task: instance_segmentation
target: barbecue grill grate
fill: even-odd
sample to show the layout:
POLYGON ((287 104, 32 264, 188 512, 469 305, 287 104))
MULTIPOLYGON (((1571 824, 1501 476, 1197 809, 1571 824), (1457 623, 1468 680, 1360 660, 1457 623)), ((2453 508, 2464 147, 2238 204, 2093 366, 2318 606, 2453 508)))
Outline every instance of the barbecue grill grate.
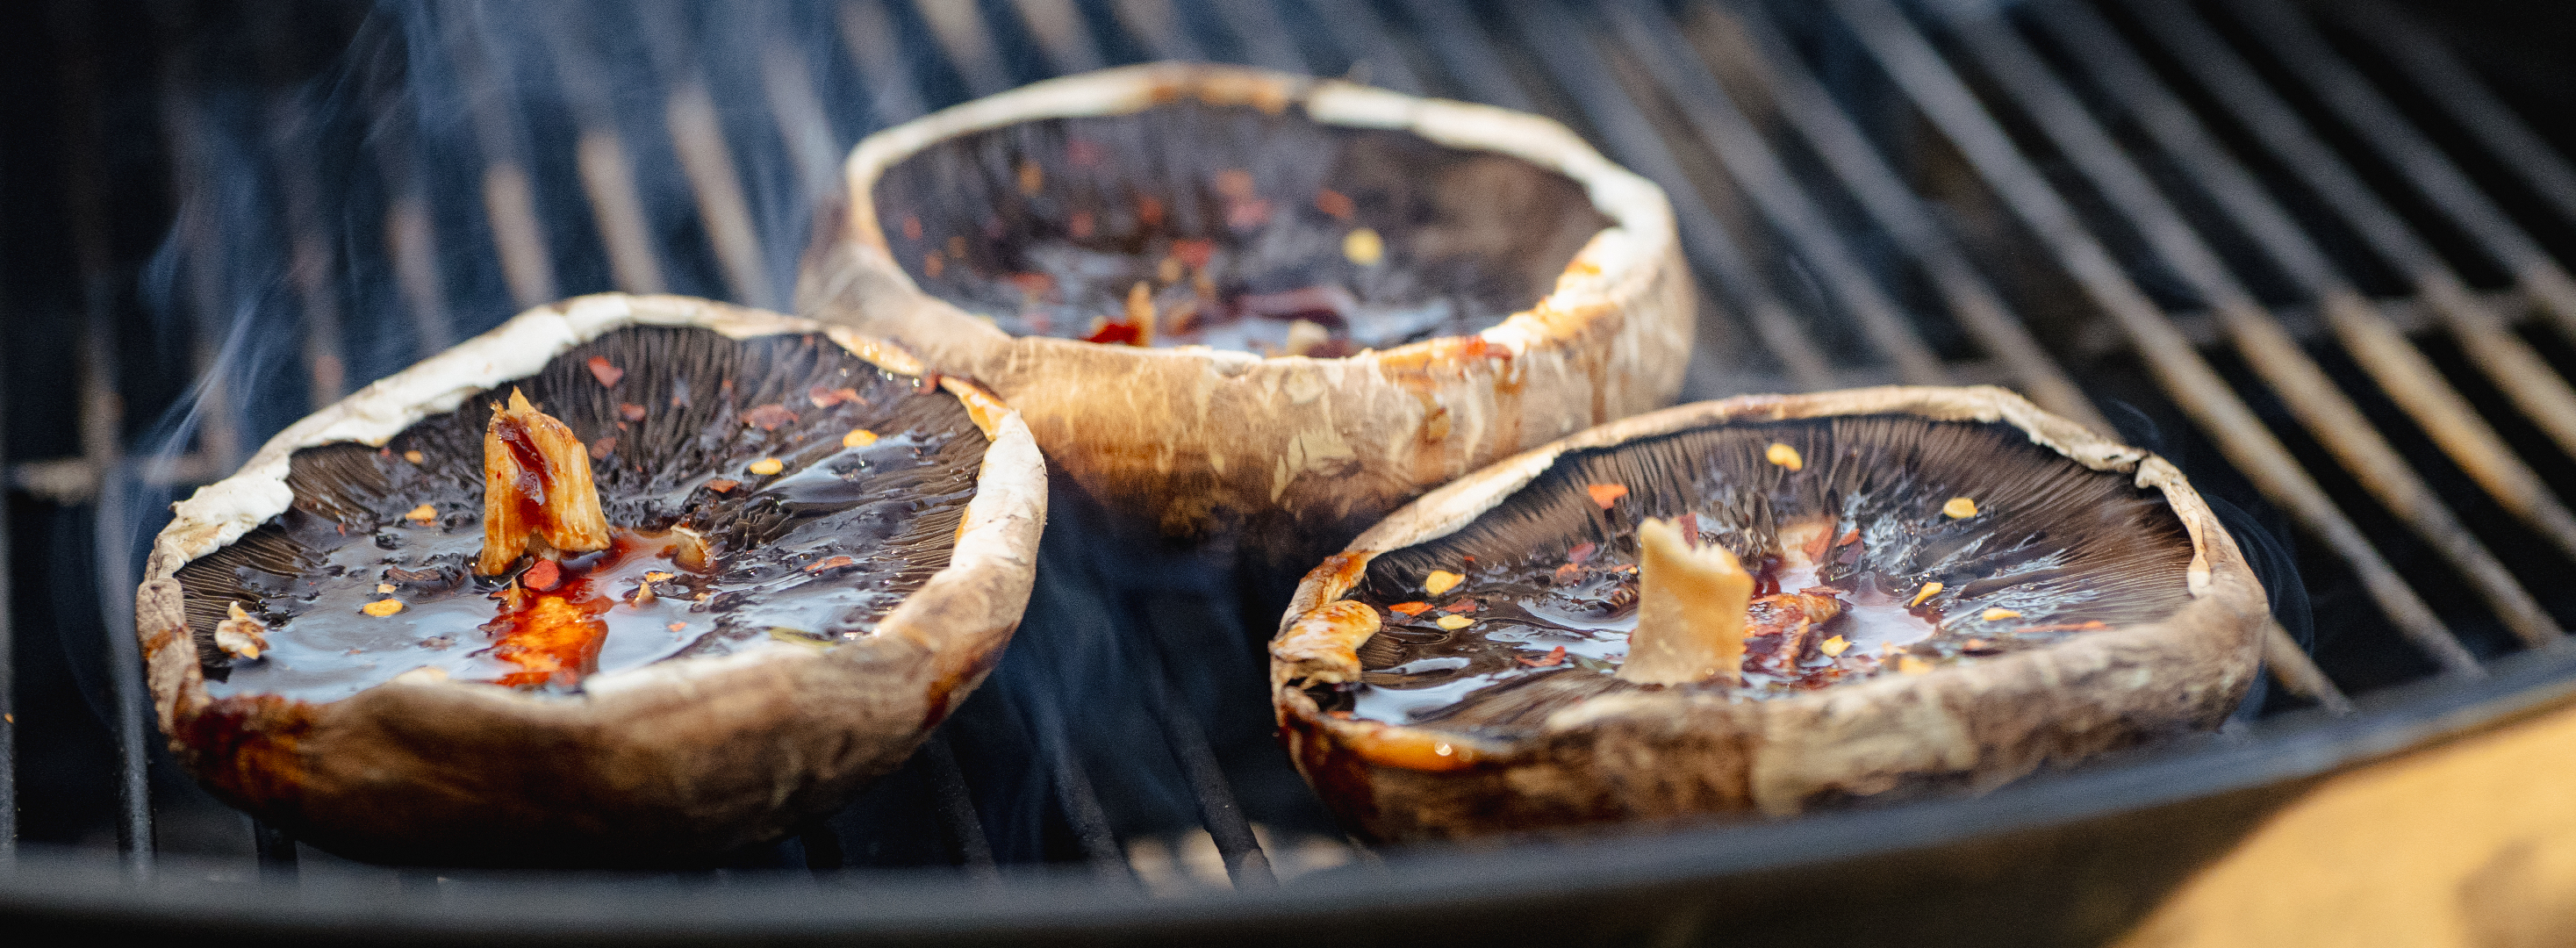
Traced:
MULTIPOLYGON (((129 873, 148 876, 159 844, 255 857, 263 874, 376 872, 327 859, 216 807, 159 761, 129 622, 137 552, 170 495, 229 473, 261 437, 347 389, 565 292, 678 290, 771 307, 785 299, 813 206, 857 136, 936 108, 1054 74, 1148 59, 1212 58, 1550 113, 1668 190, 1708 300, 1685 398, 1890 382, 2009 384, 2061 414, 2157 444, 2211 491, 2294 524, 2323 628, 2314 662, 2284 631, 2265 653, 2286 692, 2265 707, 2348 709, 2347 695, 2433 675, 2476 676, 2495 655, 2557 643, 2576 600, 2546 580, 2576 561, 2576 394, 2568 384, 2576 292, 2561 263, 2576 225, 2576 170, 2424 28, 2375 0, 2312 15, 2281 0, 2044 2, 1998 11, 1974 0, 1685 3, 1066 0, 846 0, 723 12, 678 6, 382 4, 358 22, 317 5, 263 5, 237 16, 176 0, 151 4, 147 44, 110 44, 132 7, 57 1, 35 35, 54 48, 60 201, 40 210, 69 237, 63 277, 13 265, 18 308, 77 312, 76 339, 22 335, 7 360, 15 462, 0 605, 54 595, 1 627, 0 690, 53 673, 56 637, 99 712, 109 759, 82 757, 87 724, 58 715, 35 740, 0 722, 0 850, 19 840, 17 775, 97 769, 115 793, 107 824, 129 873), (171 230, 159 255, 117 228, 128 219, 171 230), (133 171, 158 167, 167 198, 132 196, 133 171), (355 36, 356 66, 314 58, 355 36)), ((1011 863, 1082 860, 1121 885, 1168 878, 1172 832, 1208 844, 1235 887, 1369 855, 1342 844, 1265 736, 1258 648, 1285 590, 1233 572, 1228 551, 1165 551, 1060 498, 1028 623, 997 676, 907 769, 789 847, 741 856, 742 867, 946 864, 987 886, 1011 863)), ((30 835, 73 841, 86 828, 76 807, 30 835)))

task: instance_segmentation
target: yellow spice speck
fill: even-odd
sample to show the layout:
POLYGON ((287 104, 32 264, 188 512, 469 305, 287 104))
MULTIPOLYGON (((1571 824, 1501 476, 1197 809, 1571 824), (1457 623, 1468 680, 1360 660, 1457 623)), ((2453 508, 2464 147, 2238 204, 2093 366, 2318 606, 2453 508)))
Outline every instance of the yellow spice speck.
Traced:
POLYGON ((1434 570, 1425 578, 1424 588, 1430 596, 1439 596, 1458 585, 1464 579, 1463 575, 1443 570, 1434 570))
POLYGON ((1803 466, 1803 459, 1796 449, 1784 443, 1774 442, 1766 448, 1765 457, 1768 462, 1791 471, 1800 471, 1803 466))
POLYGON ((1983 611, 1981 618, 1985 621, 1991 622, 2022 617, 2021 613, 2015 610, 2000 608, 1990 608, 1983 611))
POLYGON ((1909 603, 1909 608, 1919 605, 1932 596, 1937 594, 1943 590, 1943 584, 1937 581, 1925 583, 1909 603))
POLYGON ((1964 519, 1973 517, 1978 514, 1978 507, 1972 499, 1965 497, 1953 497, 1946 502, 1941 509, 1943 514, 1953 519, 1964 519))
POLYGON ((1466 616, 1457 614, 1449 614, 1439 618, 1435 624, 1445 630, 1456 630, 1472 624, 1472 620, 1466 616))
POLYGON ((875 443, 879 437, 871 431, 862 428, 851 431, 841 440, 845 448, 855 448, 862 447, 875 443))
POLYGON ((1343 245, 1344 256, 1353 263, 1362 266, 1374 266, 1382 261, 1384 254, 1384 244, 1379 234, 1370 228, 1359 228, 1346 235, 1343 245))
POLYGON ((750 474, 765 476, 780 473, 783 469, 783 462, 773 457, 759 460, 749 465, 747 469, 750 474))
POLYGON ((432 505, 424 503, 414 508, 405 515, 406 519, 416 522, 425 524, 437 519, 437 511, 432 505))
POLYGON ((361 607, 361 611, 370 616, 379 617, 387 617, 402 611, 405 605, 402 601, 389 598, 368 603, 361 607))
POLYGON ((1838 657, 1851 647, 1851 643, 1842 636, 1837 635, 1829 638, 1820 643, 1820 650, 1829 658, 1838 657))
POLYGON ((390 583, 379 583, 376 590, 380 594, 391 594, 396 591, 396 587, 390 583))
POLYGON ((1903 674, 1916 675, 1930 672, 1934 668, 1931 663, 1911 655, 1903 655, 1897 659, 1897 670, 1903 674))
POLYGON ((406 450, 402 456, 408 462, 416 465, 423 463, 425 459, 423 453, 417 450, 406 450))

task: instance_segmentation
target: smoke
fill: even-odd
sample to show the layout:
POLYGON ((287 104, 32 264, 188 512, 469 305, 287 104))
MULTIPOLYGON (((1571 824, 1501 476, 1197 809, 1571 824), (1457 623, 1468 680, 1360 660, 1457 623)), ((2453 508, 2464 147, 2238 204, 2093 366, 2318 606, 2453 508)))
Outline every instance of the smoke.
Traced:
MULTIPOLYGON (((820 193, 837 186, 839 160, 863 133, 963 97, 968 84, 927 50, 935 40, 915 4, 810 0, 758 4, 387 0, 367 8, 257 4, 237 16, 196 19, 167 7, 156 28, 170 53, 164 100, 182 207, 144 276, 143 296, 165 338, 195 338, 199 377, 189 396, 148 431, 115 481, 123 523, 100 530, 129 537, 128 578, 177 497, 236 468, 260 443, 307 413, 538 303, 599 291, 669 292, 783 307, 820 193)), ((1061 484, 1036 596, 1012 649, 947 730, 993 848, 1003 862, 1082 856, 1065 815, 1076 773, 1118 833, 1180 831, 1197 823, 1199 803, 1165 739, 1177 727, 1198 729, 1232 772, 1256 774, 1246 800, 1286 799, 1290 822, 1325 824, 1270 742, 1260 646, 1285 599, 1281 583, 1243 589, 1230 550, 1168 551, 1081 505, 1061 484)), ((832 823, 853 863, 942 862, 921 824, 933 782, 918 759, 832 823)), ((1043 69, 1017 41, 1008 79, 1027 80, 1043 69)))

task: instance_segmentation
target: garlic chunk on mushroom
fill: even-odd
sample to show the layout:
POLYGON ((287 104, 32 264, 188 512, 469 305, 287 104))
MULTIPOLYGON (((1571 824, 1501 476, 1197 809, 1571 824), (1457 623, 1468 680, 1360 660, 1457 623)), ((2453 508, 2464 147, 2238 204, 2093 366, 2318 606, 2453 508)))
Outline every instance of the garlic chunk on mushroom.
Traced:
POLYGON ((507 408, 496 408, 485 437, 485 544, 476 563, 476 572, 488 576, 502 574, 524 551, 547 557, 559 552, 584 552, 605 549, 610 543, 608 527, 594 486, 587 449, 564 423, 536 408, 520 391, 513 389, 507 408))
POLYGON ((1715 542, 1695 548, 1686 542, 1676 524, 1655 518, 1639 523, 1639 607, 1636 629, 1630 636, 1628 656, 1616 677, 1637 684, 1673 685, 1714 679, 1740 683, 1744 646, 1743 634, 1754 581, 1734 554, 1715 542))

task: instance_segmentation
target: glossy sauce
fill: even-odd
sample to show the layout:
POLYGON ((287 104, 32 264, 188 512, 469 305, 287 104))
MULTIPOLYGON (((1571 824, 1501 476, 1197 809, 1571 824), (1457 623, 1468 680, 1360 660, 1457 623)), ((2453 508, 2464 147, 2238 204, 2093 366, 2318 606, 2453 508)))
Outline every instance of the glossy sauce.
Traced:
MULTIPOLYGON (((933 508, 964 503, 972 482, 929 491, 908 479, 901 494, 873 485, 927 467, 937 448, 958 434, 908 430, 860 447, 845 447, 765 480, 742 472, 738 462, 653 495, 616 498, 614 511, 695 510, 697 525, 662 529, 611 527, 611 548, 563 560, 558 584, 543 592, 519 588, 528 557, 499 577, 474 577, 471 566, 483 542, 479 504, 460 496, 433 505, 442 516, 426 524, 398 518, 368 534, 337 537, 339 545, 309 551, 300 574, 289 581, 245 566, 234 570, 242 583, 263 593, 253 610, 271 625, 264 655, 211 670, 207 687, 212 695, 271 693, 318 701, 336 700, 410 670, 433 667, 450 678, 572 693, 588 675, 613 673, 684 655, 725 654, 772 647, 820 647, 865 635, 906 593, 899 580, 911 551, 891 541, 897 526, 933 508), (730 511, 761 510, 794 524, 766 542, 724 546, 728 520, 709 526, 705 511, 720 497, 730 511), (696 529, 710 546, 711 562, 693 567, 682 553, 681 529, 696 529), (405 606, 391 616, 368 616, 361 607, 391 597, 405 606), (647 573, 659 574, 650 601, 634 601, 647 573), (532 622, 541 609, 576 617, 574 622, 532 622), (720 479, 740 482, 728 492, 712 490, 720 479)), ((299 533, 328 536, 330 525, 305 522, 299 533)))

